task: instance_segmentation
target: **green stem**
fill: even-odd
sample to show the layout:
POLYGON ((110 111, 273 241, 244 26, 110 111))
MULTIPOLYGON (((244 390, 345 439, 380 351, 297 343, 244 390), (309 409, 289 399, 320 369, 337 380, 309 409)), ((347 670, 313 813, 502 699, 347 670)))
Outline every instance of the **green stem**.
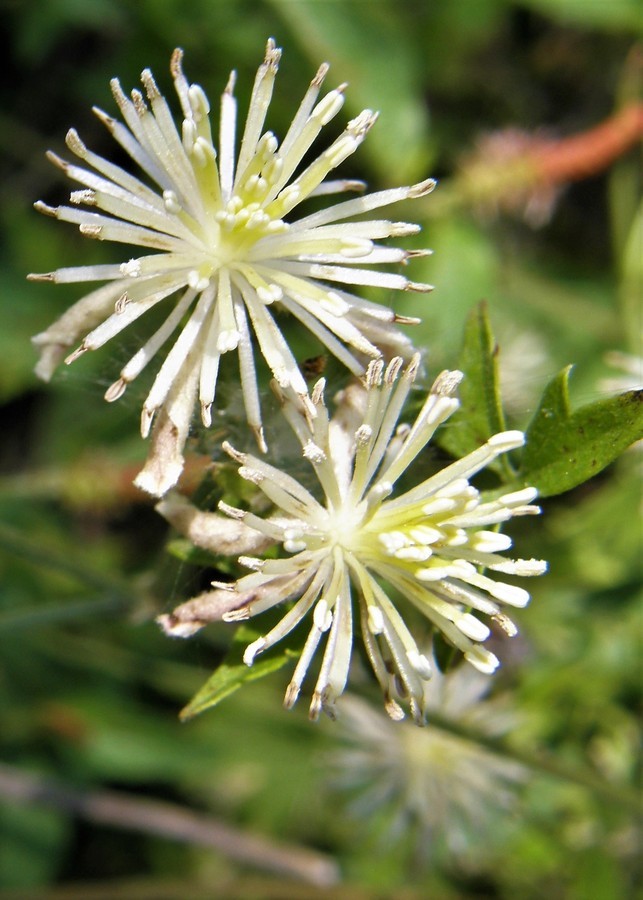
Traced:
POLYGON ((516 761, 531 769, 580 786, 611 803, 618 804, 636 814, 641 814, 641 806, 634 792, 620 786, 611 784, 602 780, 586 769, 576 768, 542 752, 525 750, 510 746, 504 739, 482 734, 434 713, 429 714, 429 727, 435 726, 462 739, 483 747, 494 753, 516 761))
POLYGON ((42 606, 6 610, 0 613, 0 634, 12 630, 39 627, 55 624, 70 620, 74 621, 89 616, 103 616, 121 611, 129 606, 129 600, 122 596, 112 594, 92 600, 81 600, 68 602, 60 605, 49 604, 42 606))
POLYGON ((26 560, 36 566, 47 568, 70 575, 81 583, 109 594, 123 601, 132 602, 132 592, 131 585, 113 576, 101 573, 90 567, 69 552, 48 547, 37 541, 26 538, 21 532, 0 522, 0 549, 26 560))

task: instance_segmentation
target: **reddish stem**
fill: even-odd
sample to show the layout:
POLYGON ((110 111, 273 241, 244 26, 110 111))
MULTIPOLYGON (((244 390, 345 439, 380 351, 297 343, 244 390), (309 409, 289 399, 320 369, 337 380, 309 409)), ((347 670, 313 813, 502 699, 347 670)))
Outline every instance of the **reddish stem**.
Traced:
POLYGON ((594 175, 608 167, 611 163, 637 143, 643 136, 643 102, 626 107, 602 123, 582 133, 556 141, 549 142, 532 153, 539 179, 549 183, 559 183, 580 180, 594 175))

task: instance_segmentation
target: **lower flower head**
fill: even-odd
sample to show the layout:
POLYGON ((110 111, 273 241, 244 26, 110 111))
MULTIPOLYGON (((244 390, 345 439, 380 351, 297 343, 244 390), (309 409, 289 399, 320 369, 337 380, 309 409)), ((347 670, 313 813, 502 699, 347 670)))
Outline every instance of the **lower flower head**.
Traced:
POLYGON ((388 846, 397 839, 409 847, 416 862, 435 861, 436 856, 456 857, 481 846, 487 848, 502 837, 502 823, 517 798, 517 786, 527 780, 527 769, 505 756, 496 755, 476 741, 476 737, 497 738, 517 726, 517 718, 503 697, 487 698, 490 679, 464 664, 443 675, 437 668, 425 687, 424 704, 431 727, 417 729, 406 723, 393 723, 363 699, 349 694, 343 699, 338 734, 339 744, 327 761, 331 774, 329 786, 347 796, 347 812, 356 822, 360 840, 364 840, 364 831, 378 830, 388 846), (457 733, 448 729, 454 723, 457 733))
MULTIPOLYGON (((494 573, 528 576, 541 574, 546 568, 542 560, 509 560, 501 554, 511 546, 511 539, 490 528, 515 516, 538 513, 531 487, 486 501, 469 479, 502 453, 524 444, 524 434, 513 430, 495 435, 483 446, 406 491, 396 493, 396 483, 459 403, 454 395, 462 376, 460 372, 443 372, 434 383, 413 425, 398 425, 398 420, 416 375, 420 360, 416 356, 407 367, 399 357, 385 367, 380 360, 370 363, 363 385, 353 385, 339 395, 337 413, 330 419, 324 401, 324 383, 320 380, 305 403, 292 392, 278 391, 285 414, 323 490, 322 503, 295 478, 252 455, 223 446, 240 465, 240 476, 254 483, 274 504, 279 518, 264 518, 220 503, 221 511, 281 546, 286 555, 278 559, 240 558, 253 572, 237 580, 226 611, 220 617, 228 621, 245 619, 285 601, 295 601, 277 626, 247 648, 244 660, 250 666, 257 654, 277 643, 310 613, 313 622, 286 696, 286 707, 294 704, 316 649, 323 639, 326 645, 310 709, 314 719, 322 709, 332 714, 333 704, 347 684, 356 615, 359 620, 366 652, 385 697, 386 709, 394 719, 404 716, 398 699, 408 704, 416 721, 421 721, 424 681, 431 677, 432 665, 420 651, 399 610, 410 603, 481 672, 493 673, 499 661, 483 644, 491 631, 480 616, 493 620, 510 635, 517 631, 504 609, 525 606, 530 597, 524 589, 482 573, 481 568, 494 573)), ((168 633, 185 633, 190 605, 162 621, 168 633)))

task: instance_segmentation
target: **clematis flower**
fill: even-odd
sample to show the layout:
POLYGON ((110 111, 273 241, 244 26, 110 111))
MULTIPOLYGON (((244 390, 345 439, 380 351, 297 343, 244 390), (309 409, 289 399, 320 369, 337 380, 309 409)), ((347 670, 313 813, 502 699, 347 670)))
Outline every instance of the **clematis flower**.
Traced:
POLYGON ((310 197, 364 189, 362 182, 329 180, 328 175, 358 148, 378 116, 368 109, 349 122, 343 133, 307 165, 302 163, 321 131, 342 109, 345 84, 318 99, 328 66, 320 66, 281 144, 264 125, 282 52, 269 39, 264 60, 257 73, 239 149, 236 145, 236 107, 233 72, 221 99, 217 151, 212 133, 209 103, 201 87, 188 82, 182 70, 182 50, 173 52, 171 70, 183 117, 180 131, 149 69, 141 74, 145 95, 135 89, 128 98, 116 79, 111 87, 123 119, 122 123, 96 108, 95 113, 143 174, 141 179, 88 149, 75 130, 68 131, 67 146, 82 163, 68 163, 51 152, 48 157, 82 188, 71 193, 71 205, 54 208, 38 202, 35 208, 60 220, 76 224, 86 237, 141 247, 150 252, 118 263, 63 268, 30 278, 58 283, 105 282, 71 307, 57 322, 33 339, 41 354, 36 373, 47 381, 61 360, 71 363, 87 350, 96 350, 158 304, 168 312, 164 321, 121 371, 104 398, 114 402, 178 331, 143 405, 141 431, 145 438, 154 424, 150 456, 136 484, 159 497, 177 482, 183 463, 183 452, 195 404, 199 403, 204 426, 210 426, 221 357, 237 350, 245 414, 263 452, 265 447, 254 357, 255 342, 280 386, 305 397, 307 386, 274 312, 288 312, 356 375, 364 372, 364 361, 387 352, 411 356, 411 342, 394 326, 415 321, 355 295, 353 288, 368 285, 396 291, 428 291, 430 286, 409 281, 403 274, 372 267, 398 265, 425 252, 383 246, 379 241, 417 233, 417 225, 378 219, 351 221, 357 216, 432 191, 434 180, 354 198, 295 218, 296 207, 310 197))
MULTIPOLYGON (((612 392, 621 392, 635 390, 643 390, 643 356, 616 351, 611 351, 605 354, 604 361, 620 374, 604 379, 599 383, 600 390, 612 392)), ((641 343, 643 343, 643 335, 641 335, 641 343)))
POLYGON ((330 773, 329 786, 347 797, 347 812, 353 820, 361 841, 367 832, 376 830, 389 847, 391 841, 403 842, 412 851, 415 863, 435 862, 440 856, 453 860, 463 857, 469 861, 482 853, 502 844, 504 827, 516 807, 519 787, 528 780, 528 769, 512 759, 494 753, 477 741, 475 736, 496 739, 517 728, 520 721, 504 697, 487 697, 492 679, 463 664, 443 675, 436 665, 433 676, 425 686, 424 703, 430 727, 419 729, 405 723, 394 723, 360 697, 348 694, 343 700, 338 732, 339 744, 326 761, 330 773), (456 724, 458 734, 447 730, 448 723, 456 724))
POLYGON ((491 632, 481 616, 492 620, 511 636, 517 631, 505 608, 524 607, 530 599, 526 589, 491 577, 497 573, 524 576, 541 575, 547 566, 540 560, 508 559, 501 554, 511 546, 510 537, 489 529, 516 516, 539 513, 532 487, 485 500, 469 479, 501 454, 524 444, 524 433, 510 430, 491 437, 483 446, 405 491, 396 491, 396 484, 458 404, 455 394, 462 373, 445 371, 436 379, 412 427, 397 424, 419 367, 417 354, 405 369, 402 358, 395 358, 385 367, 380 359, 368 364, 364 385, 353 385, 339 395, 336 415, 330 419, 324 400, 324 381, 320 380, 311 393, 312 412, 293 392, 278 391, 285 415, 302 446, 304 456, 313 467, 323 498, 319 499, 291 475, 226 443, 223 448, 240 464, 239 475, 256 485, 275 506, 276 516, 267 518, 220 503, 220 511, 283 547, 284 555, 276 559, 242 557, 239 561, 254 570, 230 586, 222 585, 159 620, 167 633, 185 637, 211 619, 244 620, 282 603, 293 601, 278 625, 245 649, 246 665, 308 618, 310 631, 286 694, 285 706, 293 706, 319 643, 326 642, 310 710, 312 719, 323 709, 330 714, 347 681, 357 617, 368 658, 384 693, 386 710, 394 719, 404 716, 398 698, 407 703, 416 721, 423 721, 424 681, 431 677, 433 667, 419 648, 402 614, 413 606, 476 668, 487 675, 495 670, 499 661, 483 644, 491 632))

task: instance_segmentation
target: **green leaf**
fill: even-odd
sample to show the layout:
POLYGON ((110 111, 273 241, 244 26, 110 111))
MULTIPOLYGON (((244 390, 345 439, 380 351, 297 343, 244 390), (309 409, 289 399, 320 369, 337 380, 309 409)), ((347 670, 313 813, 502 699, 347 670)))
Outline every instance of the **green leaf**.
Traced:
POLYGON ((388 181, 393 171, 399 184, 426 176, 429 133, 426 103, 419 87, 423 63, 414 38, 414 30, 399 12, 397 4, 384 0, 369 5, 368 15, 350 12, 343 3, 326 3, 308 0, 296 3, 271 0, 271 6, 293 31, 293 37, 300 41, 302 50, 316 67, 323 58, 332 65, 333 79, 346 80, 350 86, 346 99, 353 116, 366 107, 380 112, 380 121, 370 134, 362 151, 381 178, 388 181), (370 51, 374 48, 385 48, 386 64, 382 66, 382 55, 370 51))
POLYGON ((642 200, 631 226, 624 249, 622 263, 622 276, 620 290, 623 319, 624 333, 630 344, 629 348, 632 353, 638 354, 641 340, 641 286, 643 282, 643 256, 640 251, 643 246, 643 202, 642 200))
MULTIPOLYGON (((459 390, 461 405, 442 432, 440 444, 455 457, 461 458, 483 444, 493 435, 506 429, 499 394, 497 364, 497 348, 490 326, 486 303, 480 303, 469 315, 465 326, 464 341, 459 360, 459 366, 465 376, 459 390)), ((508 463, 503 457, 489 467, 511 475, 507 470, 508 463)))
POLYGON ((547 386, 537 411, 527 429, 527 443, 523 454, 521 477, 524 482, 538 489, 540 496, 553 496, 564 492, 584 482, 601 471, 629 446, 643 436, 643 391, 631 391, 589 404, 571 413, 568 392, 569 366, 562 370, 547 386))
POLYGON ((37 893, 39 887, 55 879, 61 858, 67 850, 71 837, 71 820, 60 811, 36 807, 26 807, 10 803, 3 803, 0 819, 0 869, 3 887, 13 893, 12 888, 31 893, 30 889, 37 893))
POLYGON ((638 0, 611 0, 607 3, 602 0, 595 0, 591 3, 586 0, 526 0, 526 5, 537 11, 560 21, 579 24, 586 28, 598 28, 617 31, 630 31, 636 33, 641 33, 642 27, 641 8, 638 0))
POLYGON ((187 721, 221 702, 245 684, 262 678, 282 668, 292 656, 292 652, 286 650, 275 656, 262 657, 251 666, 246 665, 242 658, 245 647, 260 635, 248 626, 241 626, 236 632, 233 646, 226 660, 214 672, 179 715, 181 721, 187 721))

